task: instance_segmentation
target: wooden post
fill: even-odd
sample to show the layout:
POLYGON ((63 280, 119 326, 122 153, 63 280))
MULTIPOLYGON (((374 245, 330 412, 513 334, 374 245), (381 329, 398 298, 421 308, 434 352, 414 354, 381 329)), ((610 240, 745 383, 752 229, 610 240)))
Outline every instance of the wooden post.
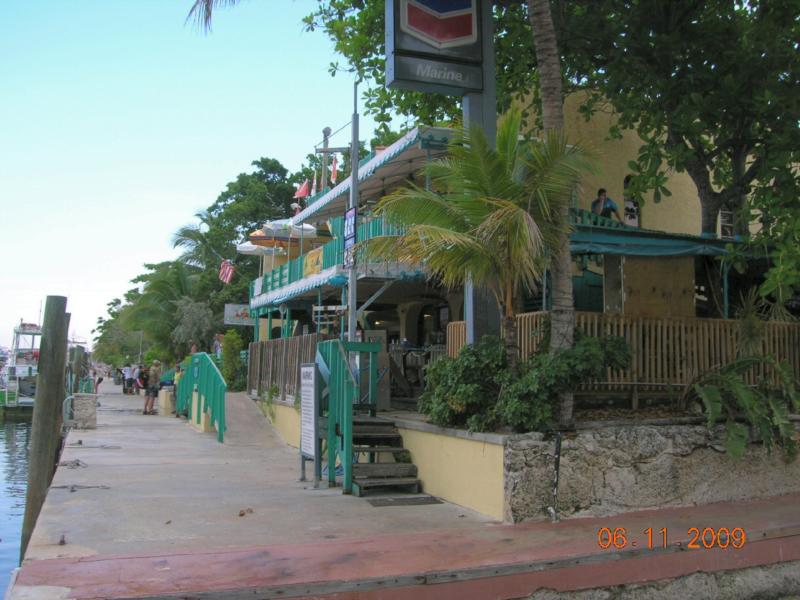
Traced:
POLYGON ((71 393, 74 394, 80 392, 80 383, 84 360, 84 350, 82 346, 75 346, 73 349, 72 364, 71 362, 73 377, 72 388, 71 393))
POLYGON ((59 425, 65 392, 65 372, 67 347, 68 317, 65 311, 68 298, 61 296, 48 296, 46 301, 40 350, 39 371, 37 381, 32 426, 28 481, 20 553, 20 563, 24 557, 27 547, 53 475, 60 437, 59 425))

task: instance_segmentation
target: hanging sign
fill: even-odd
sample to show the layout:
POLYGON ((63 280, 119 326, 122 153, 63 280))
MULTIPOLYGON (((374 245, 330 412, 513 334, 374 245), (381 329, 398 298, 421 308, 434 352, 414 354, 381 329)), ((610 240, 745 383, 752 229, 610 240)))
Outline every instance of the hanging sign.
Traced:
POLYGON ((255 326, 255 321, 250 315, 249 304, 225 304, 224 309, 224 317, 223 322, 227 325, 255 326))
POLYGON ((470 92, 482 91, 482 65, 480 11, 480 0, 386 0, 386 80, 388 86, 425 92, 435 92, 460 96, 470 92))
POLYGON ((357 223, 357 208, 350 208, 345 212, 344 223, 344 258, 343 263, 344 267, 349 269, 355 267, 356 222, 357 223))
POLYGON ((304 277, 320 273, 322 269, 323 259, 323 248, 319 247, 309 252, 304 256, 303 265, 303 273, 304 277))

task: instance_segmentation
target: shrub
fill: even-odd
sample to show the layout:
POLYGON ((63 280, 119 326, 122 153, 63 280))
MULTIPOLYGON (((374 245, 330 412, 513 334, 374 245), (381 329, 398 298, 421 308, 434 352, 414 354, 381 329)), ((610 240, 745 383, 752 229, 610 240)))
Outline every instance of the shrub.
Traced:
POLYGON ((230 391, 241 391, 246 384, 242 374, 243 369, 245 368, 240 357, 240 353, 244 346, 244 343, 240 335, 235 330, 231 329, 223 336, 222 357, 222 373, 230 391))
POLYGON ((507 372, 500 375, 503 379, 496 410, 501 421, 518 432, 545 430, 551 428, 557 413, 558 397, 560 393, 575 389, 581 383, 602 377, 607 368, 616 369, 626 368, 630 360, 629 348, 623 339, 617 337, 595 338, 576 334, 577 340, 573 347, 554 354, 544 353, 537 354, 523 364, 519 378, 507 372))
POLYGON ((419 400, 419 410, 430 417, 430 421, 441 426, 464 426, 473 431, 487 431, 506 424, 516 431, 539 431, 551 428, 556 414, 559 393, 576 388, 582 382, 602 377, 607 368, 624 369, 630 361, 630 351, 622 338, 591 338, 578 334, 575 346, 555 354, 539 353, 520 365, 519 371, 516 375, 507 368, 502 342, 499 338, 486 337, 473 347, 467 347, 454 359, 444 359, 430 366, 427 371, 427 390, 419 400))
POLYGON ((798 451, 798 433, 789 418, 789 412, 800 411, 800 395, 797 389, 797 383, 788 364, 779 362, 769 356, 743 357, 731 363, 702 374, 689 390, 702 400, 707 416, 707 425, 710 430, 719 418, 725 419, 726 434, 725 449, 735 458, 742 457, 748 440, 748 424, 752 427, 763 442, 769 454, 776 446, 782 450, 784 459, 788 462, 796 458, 798 451), (744 382, 743 375, 754 368, 770 370, 775 374, 777 384, 771 383, 768 377, 762 377, 757 385, 749 386, 744 382))
POLYGON ((498 337, 485 336, 476 345, 465 347, 455 359, 444 358, 426 368, 426 390, 419 399, 418 406, 420 412, 429 416, 432 423, 442 426, 468 426, 472 429, 484 430, 493 427, 491 415, 495 405, 499 387, 493 375, 506 369, 506 358, 502 342, 498 337))

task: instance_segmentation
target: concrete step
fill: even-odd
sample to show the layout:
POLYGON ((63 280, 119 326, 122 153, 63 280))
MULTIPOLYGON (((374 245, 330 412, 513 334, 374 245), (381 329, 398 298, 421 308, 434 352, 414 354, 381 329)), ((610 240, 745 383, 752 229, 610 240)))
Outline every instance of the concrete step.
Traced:
POLYGON ((395 428, 393 423, 389 423, 388 428, 386 425, 378 424, 368 424, 354 423, 353 428, 354 434, 361 433, 374 433, 393 432, 395 428))
POLYGON ((398 477, 382 478, 358 479, 353 479, 353 495, 358 496, 362 496, 370 491, 381 490, 391 488, 404 488, 404 491, 412 493, 421 493, 421 483, 418 479, 411 477, 402 478, 398 477))
POLYGON ((401 478, 416 477, 417 473, 417 467, 411 463, 397 463, 388 462, 384 463, 358 463, 353 465, 353 473, 354 477, 360 480, 364 479, 383 478, 401 478))
POLYGON ((402 435, 392 432, 354 432, 353 437, 353 446, 394 446, 402 449, 402 435))
POLYGON ((396 454, 406 452, 405 448, 401 446, 376 446, 360 445, 352 447, 354 452, 362 453, 392 453, 396 454))

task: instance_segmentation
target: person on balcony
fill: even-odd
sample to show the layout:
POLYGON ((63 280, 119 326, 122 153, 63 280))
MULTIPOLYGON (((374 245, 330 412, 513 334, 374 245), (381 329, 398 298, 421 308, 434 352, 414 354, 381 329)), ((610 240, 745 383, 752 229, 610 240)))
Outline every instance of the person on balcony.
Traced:
POLYGON ((591 203, 591 212, 597 215, 607 218, 611 218, 612 214, 615 215, 617 219, 620 223, 624 223, 619 213, 617 204, 611 199, 607 197, 606 189, 600 188, 597 193, 597 198, 591 203))

